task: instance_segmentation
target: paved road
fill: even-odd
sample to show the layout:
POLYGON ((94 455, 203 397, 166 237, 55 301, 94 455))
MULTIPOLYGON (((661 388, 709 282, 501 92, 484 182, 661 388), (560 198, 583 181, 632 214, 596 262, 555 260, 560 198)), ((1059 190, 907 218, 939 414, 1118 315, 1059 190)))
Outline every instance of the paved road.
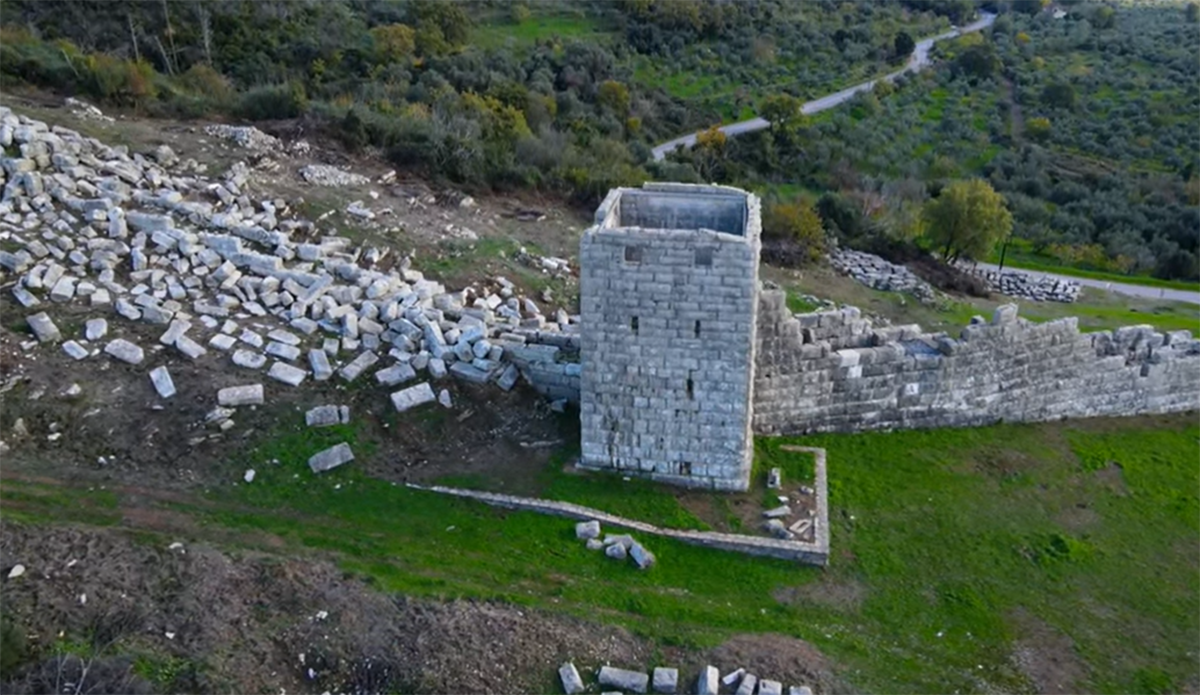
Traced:
MULTIPOLYGON (((980 30, 991 25, 997 16, 987 13, 981 13, 981 19, 961 28, 923 39, 916 43, 915 49, 904 68, 880 78, 891 82, 906 73, 918 71, 930 63, 929 53, 935 42, 980 30)), ((803 104, 802 109, 803 114, 811 114, 826 110, 843 103, 860 92, 873 89, 877 80, 871 80, 803 104)), ((723 126, 718 129, 729 136, 766 129, 770 125, 767 120, 756 118, 723 126)), ((697 133, 692 133, 656 146, 653 150, 653 156, 656 161, 661 161, 667 153, 681 146, 690 147, 695 145, 697 133)))
MULTIPOLYGON (((1102 289, 1129 296, 1150 299, 1162 299, 1200 304, 1200 292, 1147 286, 1063 275, 1039 271, 1010 267, 1009 269, 1018 271, 1037 277, 1048 277, 1056 279, 1076 282, 1084 286, 1102 289)), ((996 265, 984 263, 978 263, 980 267, 992 270, 999 269, 996 265)))

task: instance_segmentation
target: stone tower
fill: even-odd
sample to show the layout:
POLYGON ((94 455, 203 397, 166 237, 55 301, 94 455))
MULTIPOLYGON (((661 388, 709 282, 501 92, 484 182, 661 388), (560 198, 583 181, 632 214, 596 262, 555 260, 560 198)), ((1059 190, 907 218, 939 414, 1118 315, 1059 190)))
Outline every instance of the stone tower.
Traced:
POLYGON ((582 467, 616 471, 689 486, 726 490, 747 489, 753 453, 752 416, 761 221, 759 198, 737 188, 648 182, 641 187, 610 190, 581 242, 581 399, 582 467))

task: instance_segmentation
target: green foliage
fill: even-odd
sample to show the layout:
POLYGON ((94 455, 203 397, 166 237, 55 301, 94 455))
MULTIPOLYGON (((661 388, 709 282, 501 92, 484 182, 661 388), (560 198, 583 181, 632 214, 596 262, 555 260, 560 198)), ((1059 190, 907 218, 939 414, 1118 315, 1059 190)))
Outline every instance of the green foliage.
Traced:
POLYGON ((1025 131, 1028 136, 1035 140, 1044 142, 1050 136, 1052 127, 1049 119, 1045 117, 1034 117, 1025 122, 1025 131))
POLYGON ((1041 103, 1051 108, 1072 109, 1076 106, 1076 93, 1072 85, 1066 82, 1053 82, 1046 85, 1043 89, 1041 95, 1041 103))
POLYGON ((916 43, 912 36, 908 33, 903 31, 896 34, 894 41, 894 53, 897 58, 906 59, 912 54, 915 49, 916 43))
POLYGON ((303 85, 298 82, 292 82, 287 84, 259 87, 249 90, 242 95, 235 108, 235 112, 238 116, 252 121, 296 118, 304 113, 309 102, 303 85))
POLYGON ((802 108, 803 104, 800 100, 793 96, 781 93, 768 96, 760 103, 758 112, 760 116, 771 123, 772 129, 779 129, 800 123, 803 118, 802 108))
POLYGON ((609 79, 600 83, 597 89, 597 103, 603 107, 610 109, 613 113, 623 116, 629 111, 630 101, 629 89, 619 81, 609 79))
POLYGON ((941 250, 943 258, 950 262, 961 258, 976 259, 985 257, 1012 230, 1012 217, 1006 208, 1004 198, 995 192, 987 182, 981 179, 971 179, 953 183, 943 189, 938 197, 925 204, 923 215, 929 240, 941 250))
POLYGON ((1012 0, 1012 8, 1014 12, 1030 15, 1035 15, 1042 11, 1049 0, 1012 0))
POLYGON ((411 59, 415 53, 416 47, 415 31, 407 25, 399 23, 374 27, 369 31, 374 43, 376 58, 381 63, 403 62, 411 59))
POLYGON ((800 260, 802 264, 814 263, 823 256, 826 244, 826 234, 822 220, 813 206, 802 202, 790 202, 786 203, 771 203, 766 206, 762 221, 763 236, 784 239, 793 244, 801 250, 800 260))

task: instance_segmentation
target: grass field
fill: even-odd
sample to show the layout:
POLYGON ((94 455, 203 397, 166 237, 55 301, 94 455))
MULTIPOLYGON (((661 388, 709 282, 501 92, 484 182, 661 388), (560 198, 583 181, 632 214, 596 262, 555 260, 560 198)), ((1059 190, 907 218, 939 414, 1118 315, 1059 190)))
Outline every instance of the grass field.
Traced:
MULTIPOLYGON (((225 542, 262 551, 325 555, 384 590, 420 596, 498 599, 623 625, 666 644, 708 646, 738 632, 780 632, 810 640, 839 664, 847 680, 866 692, 1030 691, 1034 685, 1013 665, 1014 648, 1028 646, 1075 667, 1077 692, 1169 692, 1200 682, 1193 651, 1200 636, 1200 507, 1196 493, 1200 467, 1196 454, 1200 429, 1192 416, 760 440, 758 464, 810 466, 778 448, 788 441, 828 448, 833 553, 827 570, 694 548, 659 538, 651 543, 660 563, 644 574, 584 549, 565 520, 524 513, 508 513, 366 477, 352 464, 316 478, 305 467, 306 456, 336 441, 353 440, 362 460, 371 457, 370 442, 357 442, 354 425, 269 435, 230 471, 252 464, 260 473, 253 485, 230 485, 188 503, 170 502, 171 512, 190 514, 225 542)), ((543 481, 551 495, 630 513, 686 518, 673 490, 649 484, 566 476, 549 471, 543 481)), ((114 500, 65 489, 38 498, 26 487, 5 484, 0 493, 7 509, 20 500, 23 520, 86 521, 88 512, 111 516, 114 500)))
POLYGON ((538 41, 552 39, 576 39, 606 43, 613 38, 614 34, 595 19, 583 12, 538 11, 535 4, 529 18, 518 24, 507 17, 497 16, 477 24, 472 32, 471 41, 472 45, 488 48, 502 47, 510 44, 520 47, 531 46, 538 41))

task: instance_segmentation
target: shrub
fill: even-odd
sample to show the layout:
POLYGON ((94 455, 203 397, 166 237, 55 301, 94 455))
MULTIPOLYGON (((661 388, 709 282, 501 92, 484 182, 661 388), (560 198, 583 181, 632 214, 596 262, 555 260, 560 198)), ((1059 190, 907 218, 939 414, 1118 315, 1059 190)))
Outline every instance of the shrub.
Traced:
POLYGON ((257 87, 243 94, 236 108, 236 114, 249 120, 266 120, 296 118, 307 110, 307 98, 302 85, 297 82, 292 82, 284 85, 257 87))

